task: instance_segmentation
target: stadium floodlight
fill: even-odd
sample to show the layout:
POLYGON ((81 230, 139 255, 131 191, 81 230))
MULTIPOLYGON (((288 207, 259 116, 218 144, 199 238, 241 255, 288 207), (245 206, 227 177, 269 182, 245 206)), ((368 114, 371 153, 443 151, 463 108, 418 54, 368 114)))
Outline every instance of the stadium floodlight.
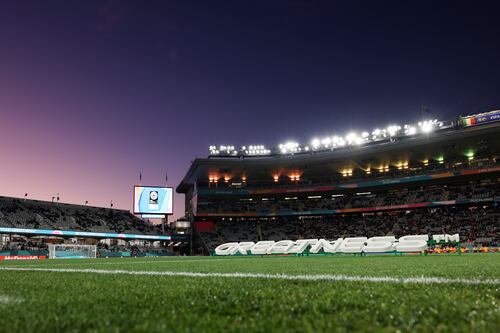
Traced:
POLYGON ((322 139, 321 143, 324 148, 329 148, 332 141, 331 138, 327 137, 323 139, 322 139))
POLYGON ((347 135, 346 134, 345 141, 350 145, 358 145, 362 144, 364 140, 363 139, 362 137, 358 136, 359 135, 353 132, 352 132, 347 135))
POLYGON ((372 140, 376 140, 382 138, 383 136, 384 131, 380 129, 375 129, 372 133, 372 140))
POLYGON ((423 133, 429 133, 433 131, 434 127, 434 122, 429 120, 426 121, 420 122, 419 121, 418 125, 423 133))
POLYGON ((315 138, 311 140, 311 147, 315 150, 317 150, 320 146, 321 143, 319 138, 315 138))
POLYGON ((256 156, 263 155, 268 155, 272 152, 263 145, 251 145, 247 147, 249 148, 245 150, 244 149, 244 153, 248 155, 256 156))
POLYGON ((348 134, 347 134, 345 138, 348 143, 351 143, 356 137, 357 136, 356 133, 352 132, 348 134))
POLYGON ((364 131, 359 134, 354 132, 348 133, 345 137, 333 136, 321 138, 313 138, 308 145, 301 145, 297 142, 289 141, 271 149, 266 148, 264 145, 255 145, 243 146, 237 149, 231 145, 209 146, 209 152, 210 156, 269 156, 275 153, 290 154, 328 149, 332 150, 343 147, 347 145, 356 145, 383 140, 393 140, 401 136, 410 136, 422 133, 429 133, 435 130, 451 127, 450 125, 436 119, 422 121, 415 125, 405 125, 402 127, 398 125, 390 125, 383 129, 377 128, 371 132, 364 131))
POLYGON ((217 147, 213 145, 209 146, 209 151, 210 155, 216 155, 218 154, 217 147))
POLYGON ((279 148, 282 154, 292 153, 292 154, 300 151, 300 148, 298 143, 296 142, 290 141, 279 145, 279 148))
POLYGON ((343 138, 339 137, 334 137, 333 140, 335 144, 335 146, 342 147, 344 147, 346 145, 346 141, 343 138))
POLYGON ((221 145, 218 147, 212 145, 212 146, 209 147, 210 155, 231 155, 236 156, 238 153, 234 146, 230 145, 221 145))
POLYGON ((413 135, 417 133, 417 130, 415 126, 408 125, 404 125, 404 134, 407 135, 413 135))
POLYGON ((392 137, 396 136, 401 129, 401 126, 395 125, 391 125, 387 127, 386 130, 390 137, 392 137))

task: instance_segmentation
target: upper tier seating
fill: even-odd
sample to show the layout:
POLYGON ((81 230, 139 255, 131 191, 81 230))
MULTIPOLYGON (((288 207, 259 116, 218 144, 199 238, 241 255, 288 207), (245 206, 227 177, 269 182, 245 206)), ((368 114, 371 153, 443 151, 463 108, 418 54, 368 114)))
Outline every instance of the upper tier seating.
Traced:
POLYGON ((128 211, 105 208, 66 204, 32 200, 28 200, 4 197, 0 197, 0 227, 51 229, 121 233, 144 234, 161 234, 161 229, 133 215, 128 211))

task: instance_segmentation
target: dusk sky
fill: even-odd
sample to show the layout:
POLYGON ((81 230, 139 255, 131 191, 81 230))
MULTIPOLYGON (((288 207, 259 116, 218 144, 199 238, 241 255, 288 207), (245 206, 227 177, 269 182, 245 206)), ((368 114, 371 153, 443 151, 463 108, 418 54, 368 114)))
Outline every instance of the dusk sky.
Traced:
MULTIPOLYGON (((290 139, 306 142, 318 134, 344 134, 350 130, 368 130, 396 122, 419 121, 421 104, 427 106, 433 117, 441 119, 500 108, 500 27, 496 2, 420 1, 117 1, 43 1, 3 0, 0 6, 0 195, 22 197, 26 191, 32 199, 49 200, 58 192, 63 202, 108 206, 111 200, 117 208, 132 209, 132 189, 141 171, 145 185, 163 185, 167 170, 170 185, 177 186, 195 157, 205 157, 210 144, 263 144, 271 146, 290 139)), ((183 215, 183 196, 175 195, 175 218, 183 215)))

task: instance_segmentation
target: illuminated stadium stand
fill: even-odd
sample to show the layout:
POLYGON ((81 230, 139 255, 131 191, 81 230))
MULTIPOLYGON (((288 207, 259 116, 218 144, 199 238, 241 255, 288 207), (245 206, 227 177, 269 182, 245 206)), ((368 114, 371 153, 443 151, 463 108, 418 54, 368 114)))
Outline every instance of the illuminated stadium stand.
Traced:
POLYGON ((128 211, 123 210, 77 205, 34 200, 28 200, 5 197, 0 197, 1 226, 6 226, 39 229, 73 230, 86 231, 118 233, 147 234, 156 234, 160 233, 161 229, 155 226, 146 223, 132 214, 128 211))
POLYGON ((182 235, 168 234, 162 234, 161 228, 133 215, 128 211, 96 207, 5 197, 0 197, 0 256, 13 255, 47 255, 48 243, 61 243, 71 240, 85 244, 97 244, 100 256, 161 255, 173 255, 171 249, 173 244, 188 244, 186 237, 182 235), (131 254, 131 247, 137 252, 131 254))
POLYGON ((186 216, 193 222, 196 248, 205 253, 228 241, 296 239, 307 237, 327 237, 399 235, 426 233, 460 233, 463 240, 498 244, 499 192, 500 162, 497 155, 500 150, 500 110, 487 113, 464 117, 449 122, 429 121, 414 125, 393 126, 356 135, 350 134, 340 139, 314 139, 307 146, 296 143, 283 144, 274 149, 261 146, 246 146, 239 148, 232 146, 210 147, 208 158, 195 160, 176 191, 186 194, 186 216))
POLYGON ((267 197, 260 200, 249 200, 244 198, 237 201, 227 199, 226 195, 220 196, 222 198, 215 201, 215 195, 209 200, 198 200, 197 216, 205 217, 210 216, 225 216, 230 217, 247 216, 255 216, 326 215, 360 212, 372 212, 376 211, 445 206, 462 204, 483 203, 493 202, 495 197, 500 194, 496 192, 497 186, 493 178, 480 181, 472 181, 465 185, 450 185, 443 188, 441 185, 432 185, 421 188, 398 188, 390 190, 375 190, 356 192, 346 191, 346 193, 329 195, 314 195, 298 193, 282 197, 267 197))

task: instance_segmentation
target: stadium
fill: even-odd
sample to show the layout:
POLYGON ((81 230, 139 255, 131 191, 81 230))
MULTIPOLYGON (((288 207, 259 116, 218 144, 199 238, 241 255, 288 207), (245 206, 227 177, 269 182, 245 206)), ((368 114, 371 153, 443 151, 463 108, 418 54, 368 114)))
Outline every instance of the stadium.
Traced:
MULTIPOLYGON (((449 234, 459 234, 463 251, 497 252, 499 240, 498 181, 500 166, 498 162, 499 140, 499 110, 449 121, 428 120, 412 125, 390 125, 383 129, 323 138, 315 138, 308 144, 289 142, 280 145, 274 150, 260 145, 236 148, 230 145, 210 147, 210 156, 206 159, 196 159, 176 191, 186 194, 186 214, 194 225, 193 249, 196 253, 212 254, 217 246, 225 242, 312 239, 321 238, 360 237, 449 234)), ((458 251, 446 247, 434 246, 430 251, 458 251)))
POLYGON ((500 331, 500 50, 499 1, 390 1, 265 0, 261 1, 0 0, 0 333, 165 333, 275 332, 496 333, 500 331))
POLYGON ((208 158, 194 160, 175 191, 185 195, 185 218, 168 222, 168 215, 172 213, 172 187, 135 185, 133 211, 60 203, 57 197, 50 202, 8 197, 0 197, 0 277, 0 313, 2 320, 15 331, 102 330, 164 331, 175 323, 174 331, 272 331, 285 328, 295 331, 337 330, 379 331, 495 331, 499 324, 500 202, 499 188, 500 110, 447 120, 427 120, 414 124, 394 125, 359 133, 313 139, 307 144, 288 142, 269 149, 262 145, 241 146, 210 146, 208 158), (38 308, 54 304, 43 316, 30 312, 30 320, 19 321, 27 307, 38 308), (124 304, 131 304, 142 312, 123 310, 124 304), (21 290, 29 290, 37 297, 27 297, 21 290), (55 327, 50 318, 60 321, 55 327), (482 302, 470 302, 479 296, 482 302), (56 317, 64 309, 64 317, 56 317))

